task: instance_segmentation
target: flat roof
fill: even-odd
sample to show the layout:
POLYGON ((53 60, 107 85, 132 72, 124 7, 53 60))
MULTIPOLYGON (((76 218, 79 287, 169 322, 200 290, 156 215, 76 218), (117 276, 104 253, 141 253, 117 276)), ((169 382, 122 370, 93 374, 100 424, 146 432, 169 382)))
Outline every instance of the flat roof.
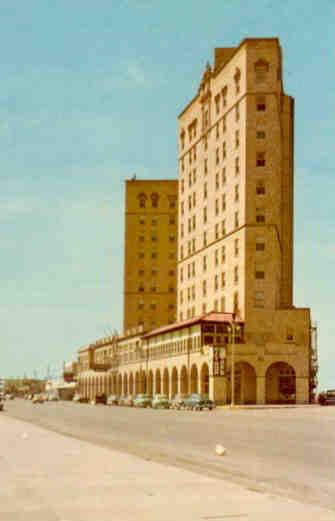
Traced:
POLYGON ((234 322, 241 324, 245 322, 239 320, 235 321, 235 313, 221 312, 211 311, 201 315, 194 318, 160 327, 145 334, 141 337, 144 339, 181 329, 200 323, 234 322))

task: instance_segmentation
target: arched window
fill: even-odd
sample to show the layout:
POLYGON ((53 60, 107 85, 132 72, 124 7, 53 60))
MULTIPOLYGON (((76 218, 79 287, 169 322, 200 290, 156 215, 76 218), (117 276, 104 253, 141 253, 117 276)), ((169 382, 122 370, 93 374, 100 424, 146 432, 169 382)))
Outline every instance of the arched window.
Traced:
POLYGON ((139 204, 140 208, 145 208, 146 206, 146 201, 147 197, 146 194, 142 193, 141 192, 138 196, 139 204))
POLYGON ((152 206, 153 208, 157 208, 158 206, 159 199, 159 195, 156 193, 152 193, 151 196, 151 200, 152 206))
POLYGON ((266 82, 269 69, 269 63, 263 59, 259 59, 255 64, 254 66, 255 74, 255 82, 257 83, 261 83, 266 82))

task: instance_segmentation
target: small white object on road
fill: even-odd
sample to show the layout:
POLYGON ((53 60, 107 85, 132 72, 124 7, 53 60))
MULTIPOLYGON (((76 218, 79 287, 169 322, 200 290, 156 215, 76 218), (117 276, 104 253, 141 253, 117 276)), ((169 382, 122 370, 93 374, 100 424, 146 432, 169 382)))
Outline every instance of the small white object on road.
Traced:
POLYGON ((28 434, 26 432, 22 433, 22 437, 21 435, 22 439, 27 439, 28 438, 28 434))
POLYGON ((226 451, 225 447, 221 446, 223 445, 217 444, 215 448, 215 451, 217 455, 222 456, 224 455, 226 451))

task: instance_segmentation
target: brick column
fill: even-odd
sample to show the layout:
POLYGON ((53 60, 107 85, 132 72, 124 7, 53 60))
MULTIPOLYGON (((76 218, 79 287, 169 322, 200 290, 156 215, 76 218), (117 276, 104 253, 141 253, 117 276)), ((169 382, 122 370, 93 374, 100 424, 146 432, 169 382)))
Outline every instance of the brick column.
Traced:
POLYGON ((265 376, 257 376, 256 379, 256 403, 259 404, 265 404, 265 376))

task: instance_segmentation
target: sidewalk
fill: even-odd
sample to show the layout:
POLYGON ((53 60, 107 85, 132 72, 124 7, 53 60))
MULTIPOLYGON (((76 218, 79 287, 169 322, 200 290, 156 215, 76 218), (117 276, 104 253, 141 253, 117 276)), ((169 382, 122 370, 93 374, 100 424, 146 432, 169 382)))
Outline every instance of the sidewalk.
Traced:
POLYGON ((274 496, 251 491, 229 482, 201 476, 184 470, 166 466, 60 435, 14 419, 0 413, 0 521, 232 521, 237 520, 245 521, 335 521, 335 512, 274 496))

